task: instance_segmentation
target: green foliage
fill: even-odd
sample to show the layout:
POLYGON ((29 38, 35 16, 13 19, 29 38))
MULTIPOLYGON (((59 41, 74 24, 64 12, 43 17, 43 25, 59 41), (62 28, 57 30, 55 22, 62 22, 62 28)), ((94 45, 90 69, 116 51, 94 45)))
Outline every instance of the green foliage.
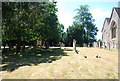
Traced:
POLYGON ((83 36, 83 32, 84 32, 82 28, 82 25, 74 24, 71 26, 70 25, 68 29, 67 30, 67 36, 66 41, 66 45, 72 46, 73 39, 77 40, 77 44, 80 44, 80 46, 83 42, 83 38, 82 40, 83 36), (68 41, 69 41, 69 42, 68 43, 68 41))
POLYGON ((74 38, 75 39, 77 40, 77 44, 80 44, 81 47, 83 44, 84 43, 88 44, 94 42, 96 40, 95 35, 97 35, 98 30, 97 29, 97 28, 94 23, 95 20, 93 19, 92 15, 89 11, 88 7, 90 6, 86 5, 82 5, 82 7, 81 5, 79 9, 78 7, 75 11, 77 11, 77 13, 75 17, 74 16, 74 21, 72 26, 69 26, 68 30, 67 28, 67 39, 66 37, 67 42, 65 43, 69 42, 72 46, 72 42, 74 38))
POLYGON ((2 6, 3 14, 2 23, 3 21, 2 31, 3 39, 3 43, 6 43, 7 41, 14 40, 18 41, 19 43, 16 42, 16 44, 20 44, 18 46, 22 45, 20 43, 30 42, 38 40, 47 41, 51 42, 51 40, 54 41, 58 42, 60 38, 60 30, 58 26, 58 22, 57 15, 56 16, 57 9, 55 4, 51 2, 40 2, 42 3, 36 2, 7 2, 3 2, 2 6))
POLYGON ((59 33, 60 31, 61 42, 65 41, 64 40, 64 33, 65 35, 64 29, 64 25, 63 24, 59 24, 59 31, 60 29, 59 33))
POLYGON ((100 39, 96 42, 102 42, 102 40, 100 39))

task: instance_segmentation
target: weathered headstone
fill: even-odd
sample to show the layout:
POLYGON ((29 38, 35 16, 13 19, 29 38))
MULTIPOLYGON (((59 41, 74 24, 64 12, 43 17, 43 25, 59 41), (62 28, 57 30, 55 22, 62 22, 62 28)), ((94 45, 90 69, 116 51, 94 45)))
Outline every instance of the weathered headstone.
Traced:
POLYGON ((94 41, 93 46, 96 47, 96 42, 95 43, 94 41))
POLYGON ((83 47, 85 47, 85 43, 83 43, 83 47))
POLYGON ((94 42, 94 47, 98 47, 98 43, 96 42, 94 42))
POLYGON ((59 41, 60 48, 63 47, 65 47, 65 44, 60 42, 59 41))
POLYGON ((105 44, 106 43, 102 42, 102 48, 105 48, 105 44))
POLYGON ((41 45, 42 43, 42 41, 41 40, 37 40, 37 46, 41 45))
POLYGON ((90 47, 90 43, 89 42, 88 47, 90 47))
POLYGON ((60 47, 61 49, 61 42, 59 42, 60 47))
POLYGON ((83 47, 87 47, 87 44, 85 43, 83 43, 83 47))
POLYGON ((92 44, 92 47, 94 47, 94 41, 92 44))
POLYGON ((76 41, 77 40, 73 39, 73 51, 74 51, 78 54, 79 54, 77 50, 76 49, 76 41))
POLYGON ((63 43, 61 43, 61 47, 65 47, 65 44, 63 43))
POLYGON ((77 40, 73 39, 73 49, 75 52, 76 48, 76 41, 77 40))

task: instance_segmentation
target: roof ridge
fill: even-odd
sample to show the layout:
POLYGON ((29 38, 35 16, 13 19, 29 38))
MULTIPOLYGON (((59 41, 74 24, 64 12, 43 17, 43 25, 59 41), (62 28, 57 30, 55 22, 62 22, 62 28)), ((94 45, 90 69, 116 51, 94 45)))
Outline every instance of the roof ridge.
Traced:
POLYGON ((116 8, 114 8, 117 13, 120 19, 120 8, 118 7, 116 8))

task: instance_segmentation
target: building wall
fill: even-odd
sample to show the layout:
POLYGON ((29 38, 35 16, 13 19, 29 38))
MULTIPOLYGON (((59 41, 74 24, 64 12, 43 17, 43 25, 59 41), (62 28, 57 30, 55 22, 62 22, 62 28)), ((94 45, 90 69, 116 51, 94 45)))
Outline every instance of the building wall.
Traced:
POLYGON ((118 37, 117 42, 118 42, 117 47, 120 48, 120 18, 118 18, 118 28, 117 33, 118 31, 117 39, 118 37))
POLYGON ((105 23, 103 27, 104 27, 104 28, 102 32, 103 38, 102 37, 103 43, 103 47, 106 48, 104 47, 111 48, 116 48, 120 47, 120 36, 118 36, 118 33, 120 35, 120 31, 119 33, 120 27, 120 19, 115 9, 114 9, 112 13, 111 18, 109 24, 108 24, 106 19, 105 23), (112 38, 112 29, 113 25, 112 27, 113 22, 115 22, 117 28, 116 29, 116 38, 112 38), (119 39, 119 40, 118 41, 118 39, 119 39))
POLYGON ((108 20, 105 20, 103 32, 102 30, 102 34, 103 38, 102 37, 103 42, 103 46, 104 48, 107 47, 108 49, 109 45, 108 43, 109 39, 109 30, 110 32, 109 23, 106 21, 108 20))

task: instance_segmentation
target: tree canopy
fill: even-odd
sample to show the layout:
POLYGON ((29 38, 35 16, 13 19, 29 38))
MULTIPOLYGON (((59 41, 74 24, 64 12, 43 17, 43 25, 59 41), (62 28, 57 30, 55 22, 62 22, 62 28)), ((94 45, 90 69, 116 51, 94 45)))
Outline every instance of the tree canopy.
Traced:
MULTIPOLYGON (((95 37, 97 34, 98 30, 94 23, 95 20, 93 19, 92 15, 89 11, 89 6, 87 5, 81 5, 80 7, 75 10, 76 12, 77 10, 77 13, 75 17, 74 16, 74 21, 72 26, 69 26, 68 30, 67 28, 67 36, 66 40, 67 42, 68 40, 70 44, 69 45, 72 45, 72 40, 75 39, 77 40, 77 44, 80 46, 82 46, 84 42, 85 43, 88 45, 88 44, 93 42, 97 39, 95 37)), ((69 44, 66 42, 67 46, 69 44)))
POLYGON ((8 45, 10 48, 14 46, 12 45, 16 45, 19 49, 17 50, 20 50, 20 46, 24 45, 24 47, 26 43, 33 43, 33 45, 36 45, 36 40, 43 40, 41 41, 50 43, 54 41, 54 44, 57 45, 61 38, 61 27, 60 29, 58 19, 56 14, 57 10, 56 5, 54 3, 50 2, 3 2, 2 5, 2 20, 3 24, 2 29, 2 37, 3 45, 8 44, 8 45))

